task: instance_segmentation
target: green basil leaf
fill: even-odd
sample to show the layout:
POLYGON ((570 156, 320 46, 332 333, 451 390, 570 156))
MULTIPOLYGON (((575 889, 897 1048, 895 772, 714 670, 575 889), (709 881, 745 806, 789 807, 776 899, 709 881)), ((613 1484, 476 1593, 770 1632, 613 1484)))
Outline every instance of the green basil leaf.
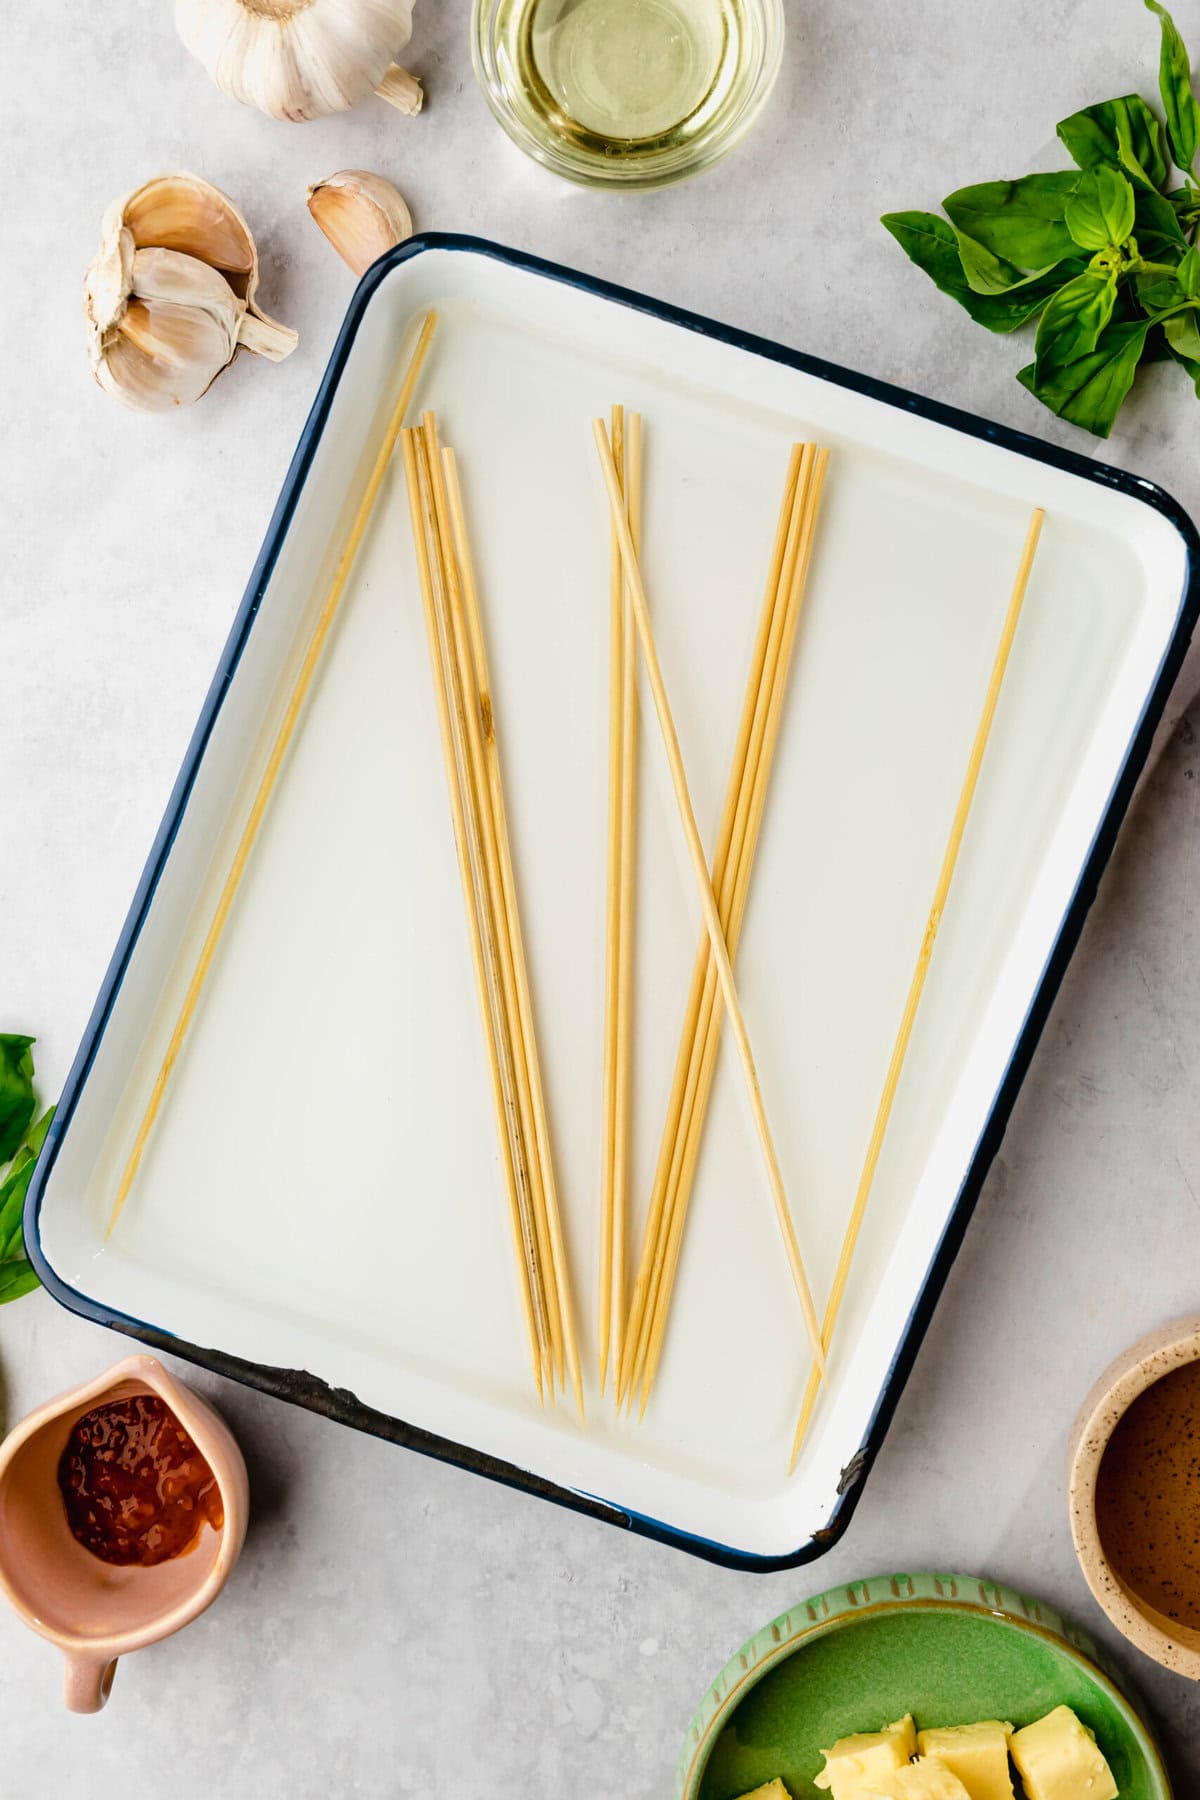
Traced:
POLYGON ((956 231, 957 248, 963 272, 972 291, 981 294, 1003 293, 1022 282, 1022 274, 1019 268, 996 255, 962 231, 956 231))
POLYGON ((1132 231, 1135 217, 1134 190, 1128 178, 1119 170, 1102 164, 1081 174, 1077 188, 1065 207, 1065 221, 1072 238, 1080 247, 1093 252, 1124 244, 1132 231))
POLYGON ((0 1186, 0 1262, 23 1250, 22 1222, 25 1199, 47 1131, 56 1110, 52 1107, 42 1117, 29 1135, 0 1186))
POLYGON ((26 1164, 18 1180, 11 1173, 0 1189, 0 1266, 14 1255, 24 1255, 23 1225, 22 1218, 25 1198, 34 1165, 30 1162, 26 1164))
POLYGON ((939 289, 957 301, 976 322, 997 333, 1010 333, 1036 315, 1065 277, 1065 272, 1076 272, 1065 264, 1012 293, 980 294, 971 289, 960 258, 959 241, 954 229, 938 215, 922 212, 907 212, 884 215, 881 221, 910 259, 928 275, 939 289))
POLYGON ((5 1304, 21 1297, 39 1286, 39 1279, 28 1261, 23 1258, 0 1265, 0 1304, 5 1304))
POLYGON ((1175 271, 1163 272, 1139 272, 1134 280, 1139 304, 1144 311, 1151 314, 1159 313, 1177 304, 1184 298, 1175 271))
POLYGON ((1187 247, 1187 238, 1178 212, 1166 197, 1149 189, 1135 187, 1135 229, 1140 249, 1145 253, 1155 257, 1176 257, 1187 247))
POLYGON ((1173 315, 1162 322, 1165 335, 1170 346, 1185 358, 1200 362, 1200 329, 1195 311, 1191 309, 1173 315))
POLYGON ((1167 122, 1168 138, 1176 164, 1183 171, 1191 170, 1200 140, 1200 106, 1192 89, 1190 59, 1181 36, 1170 14, 1159 0, 1145 0, 1146 7, 1160 19, 1162 38, 1159 85, 1167 122))
POLYGON ((955 230, 960 261, 970 289, 977 294, 999 294, 1010 293, 1041 281, 1054 265, 1038 269, 1026 274, 1013 264, 996 256, 983 245, 963 232, 955 230))
POLYGON ((34 1112, 35 1102, 33 1087, 34 1066, 30 1051, 35 1039, 26 1036, 0 1033, 0 1164, 8 1163, 19 1147, 34 1112))
POLYGON ((1140 95, 1131 94, 1083 109, 1057 125, 1058 136, 1080 168, 1087 170, 1104 163, 1123 169, 1136 180, 1156 190, 1166 181, 1168 172, 1161 122, 1140 95))
POLYGON ((56 1111, 56 1106, 51 1106, 28 1132, 22 1150, 29 1153, 35 1160, 40 1154, 56 1111))
POLYGON ((1091 353, 1051 373, 1046 380, 1039 379, 1035 364, 1019 371, 1018 380, 1055 414, 1102 437, 1107 437, 1132 384, 1152 322, 1110 324, 1091 353))
POLYGON ((1200 300, 1200 251, 1192 249, 1174 265, 1143 262, 1134 272, 1134 285, 1138 302, 1143 309, 1152 314, 1180 308, 1200 300))
POLYGON ((1169 346, 1169 355, 1182 366, 1194 385, 1197 397, 1200 398, 1200 359, 1191 359, 1175 350, 1173 346, 1169 346))
POLYGON ((37 1159, 23 1152, 0 1185, 0 1262, 15 1252, 23 1252, 23 1237, 22 1224, 24 1203, 37 1159))
POLYGON ((1112 316, 1117 292, 1116 278, 1110 272, 1089 269, 1061 288, 1048 302, 1039 323, 1036 344, 1036 368, 1039 385, 1053 372, 1091 353, 1112 316))
POLYGON ((1079 178, 1071 170, 1028 176, 1015 181, 996 181, 958 189, 942 203, 953 224, 994 254, 1028 271, 1048 267, 1073 253, 1073 244, 1064 222, 1065 205, 1079 178))

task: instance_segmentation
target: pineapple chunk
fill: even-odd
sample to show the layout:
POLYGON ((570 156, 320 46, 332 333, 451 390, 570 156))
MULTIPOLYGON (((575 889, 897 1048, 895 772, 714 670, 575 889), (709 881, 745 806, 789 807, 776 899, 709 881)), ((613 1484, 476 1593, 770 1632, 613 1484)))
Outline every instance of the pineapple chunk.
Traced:
POLYGON ((911 1714, 877 1732, 850 1736, 838 1741, 831 1749, 822 1751, 827 1766, 814 1780, 818 1788, 832 1791, 832 1800, 874 1800, 887 1778, 903 1767, 916 1752, 916 1735, 911 1714))
POLYGON ((971 1800, 968 1791, 958 1777, 938 1761, 928 1758, 920 1758, 897 1771, 891 1778, 887 1789, 879 1796, 879 1800, 971 1800))
POLYGON ((1071 1709, 1063 1705, 1039 1721, 1015 1733, 1010 1742, 1011 1755, 1023 1779, 1030 1800, 1118 1800, 1118 1790, 1106 1761, 1091 1735, 1071 1709))
POLYGON ((768 1783, 743 1796, 741 1800, 791 1800, 788 1792, 780 1778, 768 1783))
POLYGON ((918 1741, 921 1754, 936 1760, 953 1773, 965 1787, 970 1800, 1015 1800, 1009 1771, 1008 1740, 1013 1730, 1012 1724, 990 1721, 963 1726, 921 1730, 918 1741))

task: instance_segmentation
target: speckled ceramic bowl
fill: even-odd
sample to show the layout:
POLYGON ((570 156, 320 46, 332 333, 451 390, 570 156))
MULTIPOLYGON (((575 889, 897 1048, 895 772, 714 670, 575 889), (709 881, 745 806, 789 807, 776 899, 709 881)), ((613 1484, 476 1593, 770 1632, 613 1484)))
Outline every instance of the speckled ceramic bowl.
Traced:
POLYGON ((1105 1554, 1098 1531, 1095 1505, 1097 1480, 1102 1459, 1119 1421, 1142 1392, 1171 1372, 1200 1358, 1200 1315, 1180 1320, 1146 1336, 1111 1364, 1088 1395, 1074 1427, 1068 1457, 1068 1489, 1071 1530, 1078 1559, 1093 1595, 1117 1629, 1134 1645, 1163 1666, 1195 1680, 1200 1678, 1200 1632, 1167 1619, 1123 1583, 1105 1554))
POLYGON ((1027 1724, 1061 1704, 1070 1705, 1093 1731, 1111 1766, 1123 1800, 1171 1800, 1172 1790, 1158 1750, 1114 1670, 1088 1636, 1042 1602, 978 1577, 932 1573, 885 1576, 851 1583, 802 1602, 757 1632, 711 1684, 689 1729, 680 1760, 675 1800, 733 1800, 780 1776, 794 1800, 821 1800, 813 1780, 823 1766, 822 1747, 855 1730, 872 1729, 911 1710, 920 1727, 1000 1717, 1027 1724))

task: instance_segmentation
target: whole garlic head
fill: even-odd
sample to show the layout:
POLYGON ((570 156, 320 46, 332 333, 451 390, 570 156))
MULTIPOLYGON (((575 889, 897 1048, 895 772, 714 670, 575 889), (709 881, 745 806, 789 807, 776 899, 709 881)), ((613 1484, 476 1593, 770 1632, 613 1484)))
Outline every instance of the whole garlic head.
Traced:
POLYGON ((175 20, 180 37, 225 93, 280 120, 303 121, 348 109, 374 91, 409 115, 421 111, 421 85, 393 60, 410 38, 413 0, 175 0, 175 20))
POLYGON ((266 316, 256 306, 259 257, 241 212, 219 190, 191 175, 170 175, 151 181, 108 209, 104 219, 102 249, 85 277, 85 313, 89 359, 98 384, 131 407, 151 411, 168 411, 199 398, 242 346, 277 361, 295 349, 297 335, 266 316))

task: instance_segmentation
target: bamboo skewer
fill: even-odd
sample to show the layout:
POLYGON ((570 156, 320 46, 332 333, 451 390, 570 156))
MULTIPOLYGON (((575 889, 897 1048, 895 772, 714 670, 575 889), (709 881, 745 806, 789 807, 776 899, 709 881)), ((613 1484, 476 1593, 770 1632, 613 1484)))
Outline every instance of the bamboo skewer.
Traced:
MULTIPOLYGON (((619 1367, 626 1327, 626 1277, 633 1023, 634 897, 636 853, 637 679, 637 646, 628 584, 622 573, 621 753, 619 938, 617 980, 617 1029, 613 1142, 613 1339, 614 1367, 619 1367)), ((628 522, 637 555, 642 553, 642 439, 640 414, 632 412, 627 419, 625 496, 628 522)))
MULTIPOLYGON (((732 957, 736 952, 772 762, 782 716, 782 707, 814 536, 828 453, 804 446, 797 476, 778 583, 757 693, 747 695, 751 723, 743 759, 735 758, 728 796, 734 814, 725 857, 717 885, 720 913, 732 957)), ((661 1352, 681 1243, 720 1045, 721 1007, 715 970, 706 941, 702 939, 694 969, 701 985, 701 999, 692 1043, 687 1092, 674 1144, 654 1280, 631 1377, 642 1382, 641 1411, 644 1415, 661 1352)))
POLYGON ((546 1109, 533 1018, 533 1008, 519 914, 491 697, 491 687, 474 572, 455 457, 450 449, 443 450, 445 482, 464 603, 486 760, 488 790, 499 859, 504 920, 510 941, 523 1048, 530 1083, 537 1153, 539 1157, 549 1232, 551 1259, 557 1293, 567 1369, 581 1419, 585 1416, 582 1380, 546 1109))
MULTIPOLYGON (((784 609, 784 595, 790 585, 811 464, 811 448, 807 446, 799 457, 794 478, 789 464, 789 485, 777 535, 778 549, 771 562, 775 588, 764 605, 764 641, 761 655, 755 658, 727 795, 726 819, 714 864, 714 880, 723 928, 728 932, 729 878, 737 866, 739 843, 737 833, 743 788, 752 779, 761 738, 760 722, 774 676, 784 609)), ((662 1218, 645 1313, 641 1321, 632 1381, 642 1378, 652 1338, 658 1335, 658 1320, 664 1310, 663 1287, 672 1278, 671 1257, 677 1251, 683 1223, 678 1201, 678 1188, 703 1074, 703 1049, 712 1008, 715 974, 706 932, 702 932, 692 976, 697 1000, 690 1027, 690 1042, 681 1042, 680 1057, 688 1057, 683 1103, 673 1125, 673 1142, 663 1144, 668 1167, 662 1218)), ((643 1382, 643 1413, 649 1387, 643 1382)))
POLYGON ((448 668, 451 692, 464 743, 467 785, 463 789, 475 827, 482 888, 481 909, 486 941, 495 960, 504 1037, 515 1089, 519 1137, 527 1179, 530 1210, 537 1246, 536 1268, 542 1272, 543 1301, 552 1363, 550 1386, 563 1379, 563 1342, 556 1284, 544 1278, 551 1261, 548 1221, 524 1041, 514 1024, 519 1018, 513 953, 506 918, 494 815, 491 807, 476 683, 472 669, 459 566, 455 552, 436 422, 432 414, 424 414, 422 427, 445 590, 448 668))
MULTIPOLYGON (((614 1220, 616 1197, 615 1125, 619 1022, 619 987, 622 821, 623 740, 624 594, 620 544, 614 526, 610 526, 610 621, 608 813, 605 960, 605 998, 601 1154, 601 1231, 598 1282, 598 1344, 600 1391, 604 1393, 610 1355, 614 1269, 614 1220)), ((625 493, 624 408, 617 404, 611 411, 611 437, 615 465, 625 493)))
POLYGON ((106 1238, 111 1235, 128 1199, 169 1082, 189 1029, 278 776, 343 597, 347 582, 381 487, 436 326, 437 316, 432 310, 426 314, 372 470, 290 696, 210 924, 146 1108, 123 1171, 106 1230, 106 1238))
MULTIPOLYGON (((780 631, 772 634, 763 686, 766 702, 756 710, 746 773, 739 797, 730 854, 721 893, 721 909, 731 956, 737 952, 772 765, 783 714, 783 703, 799 619, 829 452, 807 449, 800 476, 776 621, 780 631)), ((660 1357, 683 1231, 718 1057, 721 1031, 721 998, 710 961, 707 969, 697 1037, 700 1060, 696 1095, 686 1126, 657 1306, 644 1366, 640 1412, 644 1414, 660 1357)))
MULTIPOLYGON (((827 454, 803 447, 789 518, 781 518, 786 540, 757 692, 746 691, 750 733, 741 742, 731 775, 728 798, 733 815, 726 856, 716 886, 731 956, 735 954, 773 755, 815 527, 827 454)), ((661 1350, 681 1241, 719 1048, 721 1016, 720 999, 707 941, 702 938, 694 970, 702 995, 693 1039, 686 1096, 673 1149, 657 1265, 647 1315, 643 1320, 633 1378, 642 1380, 641 1413, 645 1410, 661 1350)))
MULTIPOLYGON (((1032 514, 959 797, 915 967, 887 1071, 849 1221, 842 1244, 822 1331, 822 1346, 828 1353, 836 1326, 924 987, 979 777, 1045 517, 1040 507, 1032 514)), ((818 1382, 814 1371, 808 1382, 794 1436, 789 1471, 794 1468, 816 1404, 818 1382)))
POLYGON ((473 962, 475 967, 523 1308, 538 1391, 553 1393, 568 1374, 583 1419, 584 1403, 567 1268, 500 771, 484 637, 456 462, 451 451, 440 448, 435 417, 427 412, 420 429, 404 433, 405 462, 430 653, 473 962))
POLYGON ((593 420, 593 432, 608 493, 611 514, 620 539, 632 611, 665 746, 678 807, 734 1040, 739 1054, 785 1248, 818 1368, 824 1365, 825 1355, 811 1289, 788 1207, 786 1193, 772 1137, 703 846, 689 792, 680 746, 660 667, 636 550, 625 513, 620 486, 604 422, 593 420))
POLYGON ((442 583, 441 546, 435 514, 425 435, 419 430, 405 431, 402 444, 435 697, 472 956, 485 1035, 499 1139, 536 1387, 541 1398, 547 1374, 552 1391, 553 1373, 529 1187, 526 1149, 521 1137, 518 1102, 501 996, 496 946, 488 917, 477 822, 468 817, 473 798, 465 735, 453 673, 442 583))
MULTIPOLYGON (((773 556, 773 572, 777 575, 761 658, 756 657, 745 701, 745 733, 740 732, 727 797, 728 825, 714 863, 714 880, 723 930, 728 931, 729 875, 736 869, 738 852, 737 828, 744 785, 752 779, 761 737, 759 724, 774 675, 784 608, 783 596, 790 584, 811 463, 811 448, 805 447, 789 485, 788 511, 780 519, 782 541, 778 562, 773 556)), ((676 1220, 678 1185, 703 1071, 703 1042, 711 1012, 715 975, 707 933, 702 931, 692 978, 698 998, 687 1044, 681 1043, 680 1055, 688 1058, 686 1083, 669 1150, 664 1138, 667 1173, 659 1237, 645 1313, 640 1322, 636 1357, 631 1372, 634 1383, 642 1377, 660 1311, 666 1267, 682 1229, 682 1218, 676 1220)), ((642 1412, 649 1391, 644 1386, 642 1412)))
MULTIPOLYGON (((651 1315, 660 1273, 660 1231, 673 1169, 672 1157, 683 1112, 706 973, 710 962, 707 932, 703 932, 695 962, 631 1305, 625 1346, 618 1380, 618 1405, 623 1402, 644 1361, 646 1341, 641 1328, 651 1315)), ((791 453, 765 591, 713 863, 713 886, 720 891, 735 821, 738 796, 743 778, 781 580, 801 458, 799 445, 791 453)))

